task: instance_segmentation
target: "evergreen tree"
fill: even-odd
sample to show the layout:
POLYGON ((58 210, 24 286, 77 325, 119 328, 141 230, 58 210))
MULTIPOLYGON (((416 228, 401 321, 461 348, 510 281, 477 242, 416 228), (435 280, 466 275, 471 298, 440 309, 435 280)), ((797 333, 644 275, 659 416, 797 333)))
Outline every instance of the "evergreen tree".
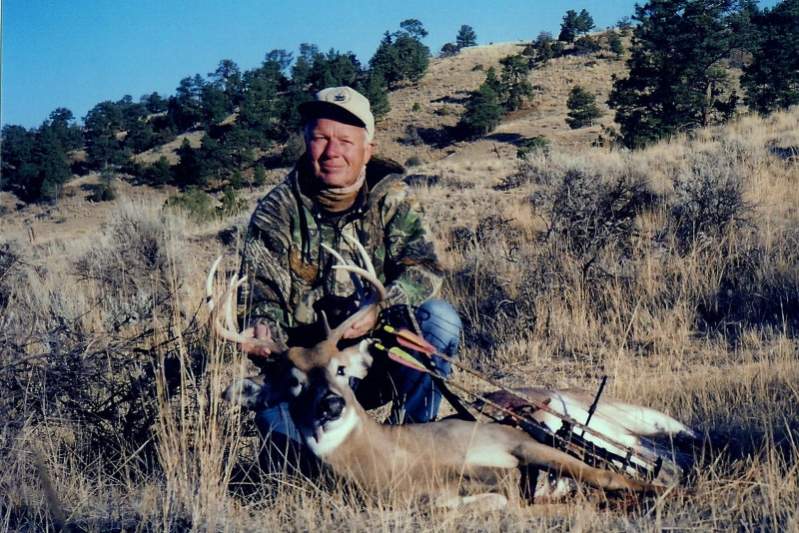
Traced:
POLYGON ((124 118, 120 106, 109 100, 98 104, 90 110, 84 120, 87 158, 88 163, 92 168, 101 169, 110 164, 115 165, 121 165, 126 161, 129 155, 125 150, 119 135, 121 131, 124 118))
POLYGON ((144 175, 146 180, 151 184, 157 186, 165 185, 173 181, 173 177, 171 165, 165 156, 161 156, 157 161, 150 166, 146 168, 144 175))
POLYGON ((761 39, 753 54, 751 64, 745 67, 741 83, 746 92, 745 101, 753 109, 763 114, 794 105, 799 104, 799 0, 784 0, 754 19, 760 31, 761 39))
POLYGON ((204 186, 207 184, 207 174, 203 160, 198 155, 198 150, 193 149, 189 143, 188 139, 184 138, 181 145, 177 151, 180 160, 175 169, 176 178, 181 186, 189 186, 193 185, 204 186))
POLYGON ((68 108, 58 108, 49 114, 49 126, 66 151, 75 150, 82 147, 84 141, 82 129, 75 123, 75 119, 73 114, 68 108))
POLYGON ((260 68, 246 72, 244 76, 246 89, 240 108, 238 123, 243 128, 249 131, 250 141, 253 145, 265 148, 274 140, 283 140, 287 134, 279 119, 285 115, 286 100, 281 93, 282 88, 288 86, 288 81, 282 73, 286 69, 284 51, 274 51, 269 54, 260 68))
POLYGON ((644 5, 636 7, 635 19, 638 23, 634 30, 628 77, 615 80, 608 104, 617 111, 615 120, 619 123, 624 144, 632 149, 687 128, 705 125, 712 121, 722 95, 723 78, 719 77, 718 63, 729 53, 730 33, 726 18, 732 6, 732 0, 651 0, 644 5))
POLYGON ((493 130, 500 122, 504 112, 502 105, 500 104, 499 97, 490 84, 484 82, 477 91, 472 93, 465 107, 465 111, 460 120, 457 127, 464 137, 471 138, 476 138, 486 134, 493 130))
POLYGON ((573 42, 577 35, 578 15, 576 11, 572 10, 568 10, 564 16, 561 25, 561 29, 558 38, 559 41, 569 42, 573 42))
POLYGON ((242 75, 239 67, 233 60, 227 59, 223 59, 219 63, 214 72, 207 74, 210 80, 212 85, 223 92, 224 96, 224 107, 225 113, 231 113, 240 102, 243 95, 243 84, 242 75))
POLYGON ((193 127, 203 119, 202 93, 205 82, 198 74, 193 77, 186 77, 180 80, 174 96, 169 99, 167 112, 179 131, 185 131, 193 127))
POLYGON ((618 33, 611 31, 608 35, 608 44, 611 51, 619 58, 623 55, 624 51, 624 47, 621 39, 618 33))
POLYGON ((455 44, 451 42, 448 42, 443 45, 439 53, 439 57, 443 58, 450 57, 457 55, 459 51, 459 47, 455 44))
POLYGON ((400 24, 401 32, 407 33, 411 37, 419 41, 427 36, 428 34, 421 21, 417 19, 405 19, 400 24))
POLYGON ((163 98, 156 91, 148 95, 143 95, 140 99, 140 101, 145 107, 148 113, 159 113, 163 112, 167 110, 167 101, 163 98))
POLYGON ((207 129, 225 119, 230 111, 232 110, 232 106, 223 88, 214 83, 204 84, 201 93, 202 115, 204 125, 207 129))
POLYGON ((24 190, 27 201, 55 201, 60 194, 63 184, 72 176, 67 160, 66 152, 57 135, 48 125, 44 124, 38 130, 32 154, 32 162, 36 170, 35 177, 27 182, 24 190))
POLYGON ((477 37, 476 33, 472 27, 468 25, 462 25, 456 37, 456 44, 458 49, 461 49, 465 47, 477 46, 477 37))
POLYGON ((501 95, 503 99, 503 105, 507 111, 514 111, 520 108, 524 100, 532 95, 532 87, 527 78, 529 71, 529 63, 522 55, 515 55, 504 58, 499 62, 503 65, 501 76, 501 95))
POLYGON ((595 96, 579 86, 574 86, 571 90, 567 102, 567 106, 569 110, 566 121, 570 128, 576 129, 591 125, 595 119, 601 116, 599 109, 596 104, 595 96))
POLYGON ((124 141, 124 146, 134 153, 140 153, 149 149, 156 145, 159 139, 155 134, 151 125, 144 120, 138 120, 129 126, 124 141))
POLYGON ((380 72, 370 72, 366 85, 365 95, 369 100, 372 112, 376 120, 378 120, 386 115, 390 110, 390 106, 388 96, 388 90, 380 72))
POLYGON ((386 32, 377 50, 370 61, 370 70, 381 75, 390 89, 404 81, 418 81, 424 74, 429 64, 430 49, 421 42, 421 38, 427 35, 420 21, 412 18, 401 23, 401 30, 392 34, 386 32))
POLYGON ((2 128, 2 135, 0 139, 0 146, 2 150, 0 158, 0 190, 6 190, 14 192, 20 197, 26 197, 29 184, 38 172, 33 161, 34 146, 36 142, 36 134, 34 130, 29 130, 19 125, 7 125, 2 128))
POLYGON ((593 19, 586 9, 582 9, 574 21, 574 29, 576 34, 586 34, 596 27, 593 19))

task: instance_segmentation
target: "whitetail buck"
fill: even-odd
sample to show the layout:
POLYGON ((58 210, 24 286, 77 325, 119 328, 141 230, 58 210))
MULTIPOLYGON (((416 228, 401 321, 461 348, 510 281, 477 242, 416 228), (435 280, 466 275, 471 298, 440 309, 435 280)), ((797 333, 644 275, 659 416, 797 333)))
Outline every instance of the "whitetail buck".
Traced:
MULTIPOLYGON (((439 505, 454 506, 476 502, 491 507, 504 505, 506 498, 494 491, 503 471, 526 466, 537 467, 604 490, 651 491, 660 487, 631 479, 613 471, 595 468, 556 448, 540 443, 521 430, 507 425, 450 419, 427 423, 393 426, 380 424, 367 414, 357 401, 348 384, 349 377, 363 377, 372 361, 368 341, 341 351, 336 346, 346 330, 376 303, 371 302, 332 331, 328 326, 326 339, 312 348, 288 348, 268 339, 257 340, 275 354, 285 354, 285 376, 248 378, 231 385, 225 393, 227 399, 253 409, 262 409, 289 399, 292 417, 309 449, 337 473, 360 486, 370 494, 399 495, 427 498, 439 505), (480 486, 479 493, 463 496, 464 487, 480 486)), ((635 447, 641 434, 691 432, 684 425, 661 412, 604 399, 599 404, 595 418, 616 442, 635 447)), ((583 391, 548 391, 544 389, 527 389, 539 401, 568 413, 578 410, 588 411, 592 397, 583 391)), ((222 338, 235 342, 254 341, 236 332, 233 300, 237 287, 245 281, 233 276, 224 299, 224 317, 213 317, 215 330, 222 338)), ((359 249, 366 269, 340 263, 335 267, 363 277, 375 288, 378 298, 384 297, 386 291, 375 275, 367 254, 358 243, 354 243, 359 249)), ((210 271, 207 283, 209 308, 214 311, 213 285, 218 259, 210 271)), ((541 416, 541 422, 547 424, 547 416, 541 416)))

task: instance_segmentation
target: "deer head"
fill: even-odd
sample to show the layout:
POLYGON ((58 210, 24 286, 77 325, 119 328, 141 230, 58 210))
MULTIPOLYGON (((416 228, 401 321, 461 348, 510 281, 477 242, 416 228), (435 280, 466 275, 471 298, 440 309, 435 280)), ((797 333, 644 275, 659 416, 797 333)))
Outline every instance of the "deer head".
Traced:
POLYGON ((363 303, 360 309, 335 328, 331 329, 323 312, 321 318, 325 331, 325 338, 313 347, 289 347, 273 339, 270 334, 267 338, 255 339, 238 332, 234 315, 236 293, 239 287, 246 281, 246 277, 232 276, 221 299, 214 297, 214 280, 221 260, 221 256, 213 263, 206 281, 206 303, 211 314, 214 331, 220 338, 237 343, 245 342, 265 347, 273 354, 276 366, 270 374, 275 374, 267 379, 262 375, 245 378, 235 382, 227 388, 224 394, 225 399, 252 409, 265 408, 299 396, 308 373, 314 369, 324 368, 329 371, 333 382, 348 388, 350 378, 364 379, 372 362, 368 339, 354 346, 339 350, 338 344, 350 328, 368 314, 386 297, 386 289, 377 276, 367 251, 355 238, 344 236, 357 250, 364 266, 348 264, 340 254, 326 245, 321 245, 339 261, 333 268, 349 272, 353 277, 357 299, 363 303), (369 283, 375 290, 370 294, 361 282, 361 278, 369 283), (222 312, 216 308, 218 300, 223 302, 222 312))

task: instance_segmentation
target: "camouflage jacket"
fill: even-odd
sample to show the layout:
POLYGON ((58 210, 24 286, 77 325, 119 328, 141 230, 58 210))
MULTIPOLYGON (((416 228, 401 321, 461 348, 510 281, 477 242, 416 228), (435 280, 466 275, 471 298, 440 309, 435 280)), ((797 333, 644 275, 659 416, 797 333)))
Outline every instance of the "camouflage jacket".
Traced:
POLYGON ((333 216, 324 211, 303 192, 300 175, 303 164, 299 162, 286 179, 261 199, 251 218, 242 253, 241 274, 249 276, 239 295, 239 314, 245 325, 260 321, 269 325, 274 338, 292 344, 312 341, 301 330, 314 331, 324 309, 333 327, 356 309, 358 304, 352 297, 355 289, 349 273, 331 269, 337 260, 320 245, 324 243, 340 253, 347 260, 363 266, 358 253, 341 235, 355 236, 369 253, 379 278, 385 285, 389 295, 383 307, 401 304, 417 305, 436 294, 442 282, 441 269, 418 203, 411 196, 403 179, 402 167, 395 163, 373 159, 367 166, 366 183, 352 208, 343 214, 333 216))

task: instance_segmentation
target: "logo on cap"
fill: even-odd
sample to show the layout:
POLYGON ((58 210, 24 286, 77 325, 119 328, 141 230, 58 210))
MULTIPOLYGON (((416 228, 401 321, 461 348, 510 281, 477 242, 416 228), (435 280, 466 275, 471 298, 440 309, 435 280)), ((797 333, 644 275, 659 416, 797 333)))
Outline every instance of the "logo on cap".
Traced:
POLYGON ((338 92, 340 93, 335 94, 334 99, 337 102, 345 102, 348 100, 348 96, 345 91, 338 92))

